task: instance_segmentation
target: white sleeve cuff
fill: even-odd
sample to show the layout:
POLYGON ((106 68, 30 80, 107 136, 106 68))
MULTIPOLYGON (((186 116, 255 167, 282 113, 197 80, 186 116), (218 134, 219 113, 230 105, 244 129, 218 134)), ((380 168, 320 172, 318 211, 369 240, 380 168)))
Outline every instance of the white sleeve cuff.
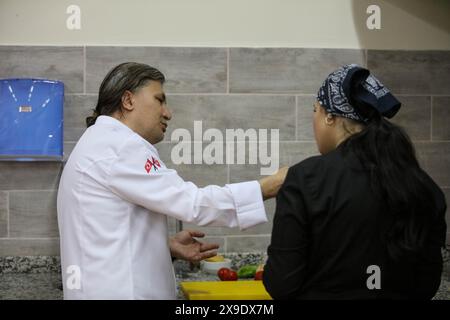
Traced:
POLYGON ((229 184, 226 185, 230 190, 233 196, 235 203, 239 228, 242 230, 268 221, 263 201, 260 185, 258 181, 250 181, 246 182, 229 184))

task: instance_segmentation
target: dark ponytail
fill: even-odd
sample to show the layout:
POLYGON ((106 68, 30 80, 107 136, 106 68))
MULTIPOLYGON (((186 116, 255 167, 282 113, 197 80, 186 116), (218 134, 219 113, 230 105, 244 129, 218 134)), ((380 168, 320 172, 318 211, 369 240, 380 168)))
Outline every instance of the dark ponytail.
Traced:
POLYGON ((95 109, 92 116, 88 116, 86 119, 86 123, 87 127, 89 127, 95 124, 96 120, 98 116, 97 111, 96 113, 95 109))
POLYGON ((133 92, 144 86, 151 80, 160 82, 161 84, 165 82, 165 76, 158 70, 148 65, 134 62, 127 62, 119 65, 110 70, 100 85, 98 100, 97 104, 92 116, 86 117, 86 125, 88 127, 94 124, 98 116, 103 115, 110 115, 117 111, 121 110, 122 104, 122 97, 126 90, 133 92))
POLYGON ((420 167, 411 140, 403 129, 387 120, 371 107, 354 101, 355 108, 369 120, 365 129, 347 139, 343 144, 345 152, 351 151, 355 154, 370 174, 372 186, 375 193, 380 199, 380 203, 384 203, 386 212, 392 216, 392 223, 387 232, 384 239, 391 257, 396 259, 405 254, 416 252, 423 247, 430 232, 432 216, 437 210, 433 195, 427 184, 428 177, 420 167))

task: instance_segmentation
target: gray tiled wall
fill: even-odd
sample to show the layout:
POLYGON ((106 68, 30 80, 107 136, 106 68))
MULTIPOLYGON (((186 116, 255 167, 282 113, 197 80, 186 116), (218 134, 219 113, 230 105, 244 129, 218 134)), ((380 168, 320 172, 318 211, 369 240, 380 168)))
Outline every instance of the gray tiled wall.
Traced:
MULTIPOLYGON (((420 161, 424 167, 442 188, 449 201, 450 193, 450 51, 390 51, 370 50, 282 48, 230 48, 81 47, 0 46, 0 78, 21 77, 33 77, 59 79, 66 84, 64 143, 66 158, 85 129, 85 118, 95 106, 99 84, 110 68, 124 61, 144 62, 158 67, 167 77, 166 89, 173 116, 165 141, 157 145, 162 159, 170 167, 177 169, 181 176, 202 186, 209 184, 222 184, 260 178, 260 165, 235 165, 220 164, 174 165, 170 156, 174 143, 169 141, 173 128, 185 128, 192 132, 194 120, 203 120, 203 131, 209 128, 228 129, 269 128, 280 129, 280 165, 291 165, 317 153, 311 123, 314 94, 328 73, 340 65, 347 63, 357 63, 367 66, 396 93, 404 105, 394 121, 406 129, 415 143, 420 161)), ((52 255, 60 253, 56 217, 56 192, 63 164, 50 162, 28 163, 0 162, 0 255, 52 255)), ((275 203, 272 199, 265 203, 270 222, 242 231, 235 229, 203 227, 210 241, 219 242, 222 252, 265 250, 269 242, 275 203)), ((175 220, 169 223, 172 233, 175 228, 175 220)), ((185 228, 196 227, 185 223, 185 228)), ((450 232, 447 239, 450 244, 450 232)))
POLYGON ((167 79, 166 88, 166 92, 177 93, 225 93, 227 81, 227 50, 223 48, 192 48, 170 47, 161 48, 153 47, 86 47, 86 93, 97 93, 101 82, 108 71, 114 66, 123 62, 132 61, 136 61, 155 66, 164 73, 167 79))

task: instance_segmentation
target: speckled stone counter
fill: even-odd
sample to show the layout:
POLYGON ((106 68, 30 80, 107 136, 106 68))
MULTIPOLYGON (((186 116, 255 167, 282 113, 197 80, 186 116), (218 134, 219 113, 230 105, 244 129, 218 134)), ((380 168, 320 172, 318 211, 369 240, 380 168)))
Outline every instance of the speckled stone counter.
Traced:
MULTIPOLYGON (((53 300, 62 299, 63 295, 60 268, 60 261, 59 257, 40 256, 36 257, 0 257, 0 299, 44 299, 53 300)), ((182 281, 214 281, 218 280, 217 276, 205 273, 200 270, 199 266, 195 266, 183 261, 175 261, 174 265, 176 273, 177 285, 182 281)), ((449 250, 444 253, 444 270, 440 288, 434 299, 441 300, 450 300, 450 259, 449 250)), ((245 264, 258 264, 265 261, 265 255, 258 253, 240 253, 238 254, 226 254, 225 257, 232 259, 232 267, 236 269, 245 264)), ((183 294, 178 290, 178 299, 184 299, 183 294)))
MULTIPOLYGON (((46 299, 50 300, 63 298, 61 274, 60 269, 60 258, 56 256, 30 256, 26 257, 0 257, 0 299, 46 299)), ((180 281, 213 281, 219 279, 214 275, 208 274, 201 271, 199 265, 193 265, 183 261, 175 260, 174 265, 177 283, 177 290, 180 281)), ((237 269, 244 264, 258 264, 265 261, 265 255, 260 253, 238 253, 236 254, 227 254, 226 257, 232 259, 232 267, 237 269)), ((178 289, 177 298, 184 299, 182 292, 178 289)))

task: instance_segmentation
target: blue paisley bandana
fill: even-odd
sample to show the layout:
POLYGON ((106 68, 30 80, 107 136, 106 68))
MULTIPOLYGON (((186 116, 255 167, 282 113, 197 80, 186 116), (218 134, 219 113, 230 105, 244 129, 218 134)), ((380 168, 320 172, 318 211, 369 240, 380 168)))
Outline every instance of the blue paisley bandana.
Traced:
POLYGON ((353 104, 364 105, 373 108, 384 117, 391 118, 397 113, 402 105, 379 80, 370 74, 369 70, 363 68, 355 64, 350 64, 342 67, 330 74, 326 79, 320 88, 317 94, 317 99, 321 106, 325 108, 328 113, 365 123, 369 121, 361 112, 354 108, 353 104))

